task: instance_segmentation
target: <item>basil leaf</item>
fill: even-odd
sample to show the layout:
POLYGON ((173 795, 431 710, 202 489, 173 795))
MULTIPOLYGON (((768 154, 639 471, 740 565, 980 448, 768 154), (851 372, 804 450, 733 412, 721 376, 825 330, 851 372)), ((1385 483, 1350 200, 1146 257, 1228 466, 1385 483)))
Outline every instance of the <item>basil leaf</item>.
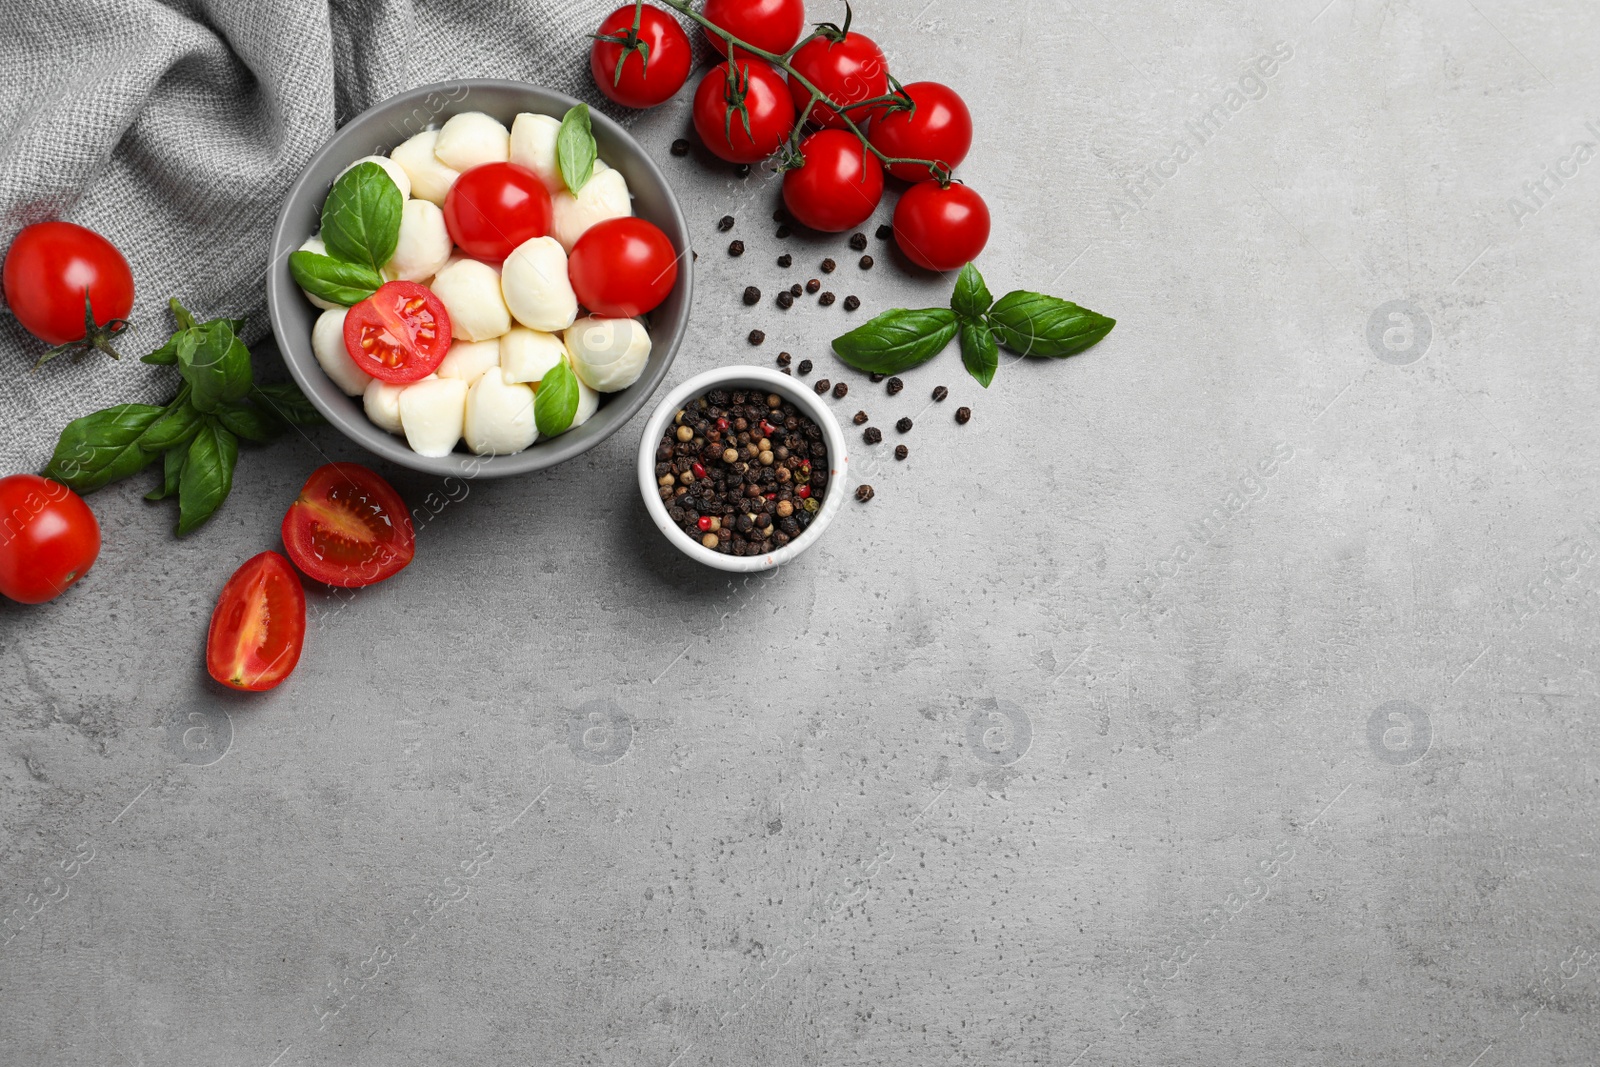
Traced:
POLYGON ((404 200, 393 180, 381 166, 370 161, 362 163, 343 174, 334 184, 323 206, 321 218, 321 238, 333 257, 379 272, 393 255, 396 248, 404 200))
POLYGON ((832 343, 834 350, 846 364, 869 373, 893 374, 923 363, 940 352, 957 333, 957 315, 947 308, 912 310, 895 308, 885 312, 859 327, 835 339, 832 343))
POLYGON ((963 321, 960 328, 960 346, 963 364, 971 376, 985 388, 989 388, 998 367, 998 349, 996 340, 990 328, 981 321, 963 321))
POLYGON ((256 407, 242 404, 233 404, 219 410, 216 414, 217 421, 236 436, 255 443, 264 443, 276 437, 284 428, 284 423, 274 416, 256 407))
POLYGON ((1013 291, 1000 298, 988 311, 988 320, 1002 345, 1025 356, 1064 357, 1086 349, 1104 338, 1115 325, 1115 321, 1069 301, 1033 292, 1013 291))
POLYGON ((211 419, 206 421, 189 445, 179 478, 179 520, 175 531, 180 536, 191 532, 209 519, 230 493, 238 449, 237 437, 211 419))
POLYGON ((152 454, 161 452, 187 444, 199 427, 202 417, 190 401, 191 386, 185 382, 174 400, 167 407, 161 416, 145 430, 138 442, 141 448, 152 454))
POLYGON ((993 299, 981 275, 973 263, 967 263, 962 269, 957 279, 951 299, 950 306, 957 316, 965 320, 978 320, 991 306, 993 299))
POLYGON ((102 410, 72 421, 62 431, 52 457, 43 472, 46 476, 79 492, 87 492, 140 471, 156 458, 156 454, 147 452, 137 443, 145 430, 163 414, 164 408, 140 404, 125 404, 102 410))
POLYGON ((577 379, 567 359, 564 355, 557 366, 548 371, 540 381, 535 401, 534 410, 537 431, 540 437, 554 437, 570 428, 578 406, 579 392, 577 379))
POLYGON ((237 339, 228 321, 218 320, 186 332, 179 346, 179 372, 191 387, 191 403, 201 412, 212 413, 224 404, 241 399, 251 389, 252 373, 248 349, 237 339), (195 337, 193 346, 188 341, 195 337))
POLYGON ((148 501, 159 501, 170 497, 178 492, 180 475, 187 456, 187 448, 171 448, 164 455, 163 484, 146 494, 144 499, 148 501))
POLYGON ((249 395, 268 414, 290 425, 301 426, 322 424, 325 420, 322 415, 307 399, 292 381, 253 386, 249 395))
POLYGON ((313 296, 348 307, 368 298, 383 282, 381 275, 368 267, 301 250, 289 254, 289 265, 292 276, 299 287, 313 296))
POLYGON ((587 105, 580 103, 568 111, 561 122, 557 138, 557 160, 563 181, 570 192, 576 195, 592 175, 598 152, 587 105))
POLYGON ((179 361, 180 347, 185 337, 189 336, 191 328, 180 328, 158 349, 141 358, 142 363, 156 365, 176 365, 179 361))

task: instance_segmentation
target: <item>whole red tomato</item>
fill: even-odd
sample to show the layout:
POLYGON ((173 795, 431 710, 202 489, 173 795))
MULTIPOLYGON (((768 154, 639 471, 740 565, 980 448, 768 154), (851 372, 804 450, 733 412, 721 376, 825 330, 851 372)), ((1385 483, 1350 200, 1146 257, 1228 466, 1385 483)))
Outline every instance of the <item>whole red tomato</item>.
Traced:
POLYGON ((680 23, 661 9, 647 5, 638 8, 639 28, 634 32, 635 5, 629 4, 616 10, 600 24, 591 50, 590 61, 591 72, 597 86, 609 99, 630 108, 647 108, 659 105, 674 95, 686 82, 692 64, 692 46, 680 23), (647 58, 633 45, 634 41, 648 47, 647 58))
POLYGON ((643 315, 658 306, 670 293, 678 277, 677 256, 665 233, 648 221, 634 217, 620 217, 598 223, 585 232, 576 243, 568 260, 569 279, 580 304, 597 316, 622 318, 643 315))
POLYGON ((881 199, 884 187, 883 168, 877 157, 850 131, 824 130, 806 137, 799 146, 804 165, 785 171, 782 190, 785 206, 793 217, 804 225, 823 232, 837 232, 857 226, 871 216, 881 199))
POLYGON ((896 243, 912 262, 929 269, 939 271, 954 270, 975 259, 985 246, 990 232, 990 213, 982 198, 966 185, 955 183, 945 186, 930 180, 915 184, 903 194, 894 212, 893 225, 896 243))
MULTIPOLYGON (((882 96, 888 92, 888 63, 881 49, 869 38, 852 30, 837 40, 821 35, 798 49, 790 60, 791 66, 832 100, 847 105, 882 96)), ((843 118, 826 106, 818 105, 812 109, 808 121, 819 127, 840 129, 847 128, 843 118)), ((803 112, 812 93, 792 74, 787 81, 797 112, 803 112)), ((846 108, 849 118, 859 124, 869 119, 877 109, 846 108)))
MULTIPOLYGON (((779 55, 786 53, 799 39, 804 27, 805 15, 803 0, 707 0, 703 12, 708 21, 749 45, 779 55)), ((719 54, 726 55, 728 44, 722 37, 706 30, 706 39, 719 54)), ((741 51, 740 58, 747 58, 748 54, 741 51)))
POLYGON ((134 289, 131 271, 126 259, 108 240, 87 228, 65 221, 50 221, 23 227, 12 243, 3 265, 3 285, 6 302, 26 330, 47 343, 56 346, 86 340, 86 291, 95 325, 109 328, 102 333, 116 333, 132 308, 134 289))
POLYGON ((54 598, 84 576, 98 556, 101 545, 100 527, 88 505, 75 493, 59 483, 31 474, 17 474, 0 479, 0 594, 20 603, 37 604, 54 598))
POLYGON ((550 194, 534 170, 514 163, 493 161, 464 171, 450 188, 443 205, 443 215, 449 235, 467 256, 498 265, 518 246, 527 240, 548 234, 552 215, 550 194))
POLYGON ((782 74, 767 63, 751 60, 738 60, 731 66, 727 61, 712 68, 697 87, 693 107, 693 121, 697 132, 709 150, 722 159, 736 163, 754 163, 773 153, 793 131, 795 123, 794 106, 782 74))
MULTIPOLYGON (((871 123, 868 140, 885 155, 892 158, 925 159, 944 163, 951 171, 965 158, 971 146, 973 129, 970 111, 957 93, 939 82, 916 82, 903 87, 915 105, 914 109, 898 110, 891 107, 878 114, 871 123)), ((893 176, 909 181, 923 181, 935 176, 926 165, 899 163, 889 165, 888 170, 893 176)))

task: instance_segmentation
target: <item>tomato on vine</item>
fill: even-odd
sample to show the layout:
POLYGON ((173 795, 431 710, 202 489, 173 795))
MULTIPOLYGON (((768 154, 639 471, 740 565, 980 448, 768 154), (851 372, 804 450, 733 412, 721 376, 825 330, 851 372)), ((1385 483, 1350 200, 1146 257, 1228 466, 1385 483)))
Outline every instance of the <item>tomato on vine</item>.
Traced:
MULTIPOLYGON (((891 103, 873 119, 868 134, 870 143, 887 157, 942 162, 948 169, 945 176, 963 161, 971 148, 973 129, 971 114, 961 97, 952 89, 940 83, 927 81, 904 85, 901 91, 915 107, 901 107, 891 103)), ((898 163, 887 166, 892 175, 907 181, 923 181, 935 176, 926 164, 898 163)))
MULTIPOLYGON (((706 20, 748 45, 779 55, 787 53, 799 39, 804 28, 805 16, 803 0, 707 0, 703 12, 706 20)), ((723 38, 707 30, 706 39, 718 53, 726 56, 728 45, 723 38)))
POLYGON ((920 266, 937 271, 954 270, 975 259, 986 244, 990 231, 990 214, 982 198, 966 185, 929 180, 914 185, 902 195, 893 216, 893 226, 896 243, 905 255, 920 266))
POLYGON ((39 359, 40 363, 66 351, 96 349, 116 358, 110 339, 128 325, 125 320, 133 305, 134 285, 130 266, 119 250, 98 233, 67 221, 49 221, 22 227, 7 251, 2 272, 4 295, 9 308, 25 329, 54 348, 39 359))
POLYGON ((794 129, 795 109, 782 74, 766 62, 740 59, 732 63, 725 62, 711 68, 696 90, 693 107, 693 120, 696 131, 709 150, 722 159, 735 163, 754 163, 775 152, 794 129))
POLYGON ((806 137, 798 147, 802 165, 786 170, 783 180, 783 199, 788 212, 802 224, 822 232, 838 232, 857 226, 871 216, 881 199, 884 188, 883 168, 878 158, 850 131, 824 130, 806 137))
MULTIPOLYGON (((848 106, 884 96, 888 91, 888 62, 879 46, 864 35, 848 30, 848 18, 845 29, 826 25, 819 28, 819 35, 798 49, 788 61, 797 74, 791 74, 787 82, 797 111, 804 112, 812 93, 799 79, 803 77, 834 102, 843 105, 850 119, 859 124, 871 118, 877 108, 855 108, 848 106)), ((807 120, 817 127, 846 129, 845 120, 829 106, 819 103, 811 109, 807 120)))
POLYGON ((600 91, 614 102, 633 108, 649 108, 665 102, 685 84, 692 64, 692 44, 676 18, 653 6, 628 4, 616 10, 604 19, 595 34, 590 56, 591 73, 600 91), (633 28, 636 12, 639 19, 638 29, 633 28))
POLYGON ((101 531, 95 516, 83 499, 60 483, 31 474, 18 474, 0 478, 0 515, 5 515, 5 537, 0 542, 0 595, 19 603, 38 604, 54 598, 83 577, 96 560, 101 547, 101 531))

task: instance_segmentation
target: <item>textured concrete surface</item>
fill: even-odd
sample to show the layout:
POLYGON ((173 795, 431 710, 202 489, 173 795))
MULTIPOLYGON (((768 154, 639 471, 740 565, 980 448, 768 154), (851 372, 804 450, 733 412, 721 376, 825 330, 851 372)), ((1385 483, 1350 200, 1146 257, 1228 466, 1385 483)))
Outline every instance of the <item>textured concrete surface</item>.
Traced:
MULTIPOLYGON (((893 400, 830 360, 825 341, 850 320, 839 307, 743 308, 741 289, 804 279, 825 254, 844 264, 828 285, 877 309, 942 301, 948 281, 856 266, 842 239, 772 238, 776 184, 665 153, 687 122, 682 100, 637 125, 675 174, 700 241, 697 324, 671 378, 789 350, 852 385, 840 412, 917 416, 906 463, 860 451, 877 499, 848 509, 814 551, 780 574, 729 582, 663 545, 635 498, 630 432, 549 475, 474 486, 423 522, 417 563, 399 579, 349 598, 314 592, 306 655, 289 685, 248 700, 212 688, 198 663, 215 591, 241 559, 269 546, 293 490, 323 458, 362 458, 329 430, 242 456, 235 494, 208 529, 178 544, 135 484, 96 495, 108 542, 92 577, 56 605, 0 609, 0 869, 8 921, 0 954, 0 1060, 7 1064, 1080 1064, 1580 1064, 1600 1059, 1595 626, 1600 619, 1595 344, 1597 162, 1600 12, 1579 0, 1308 0, 1263 4, 872 0, 856 10, 905 78, 941 78, 967 92, 982 125, 965 177, 996 209, 988 282, 1065 294, 1121 320, 1108 342, 1068 362, 1007 364, 986 393, 946 353, 893 400)), ((441 487, 386 470, 413 504, 441 487)))

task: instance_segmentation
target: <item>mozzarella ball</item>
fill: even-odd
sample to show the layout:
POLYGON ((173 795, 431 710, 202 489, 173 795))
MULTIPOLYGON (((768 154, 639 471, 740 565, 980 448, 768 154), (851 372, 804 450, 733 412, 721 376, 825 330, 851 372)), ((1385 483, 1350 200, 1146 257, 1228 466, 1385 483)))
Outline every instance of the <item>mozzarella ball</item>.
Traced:
POLYGON ((490 116, 481 112, 465 112, 451 117, 440 129, 434 149, 434 156, 446 166, 460 172, 483 164, 507 161, 509 156, 509 133, 505 126, 490 116))
POLYGON ((339 177, 362 163, 369 162, 376 163, 385 170, 394 182, 403 199, 411 197, 412 184, 410 178, 402 166, 393 159, 379 155, 370 155, 354 161, 340 172, 339 177))
POLYGON ((518 246, 506 259, 501 270, 502 296, 512 315, 523 325, 531 329, 549 332, 563 330, 576 319, 578 302, 569 280, 566 252, 555 238, 546 236, 531 239, 518 246))
POLYGON ((444 305, 450 317, 454 337, 471 341, 489 340, 501 336, 511 328, 511 318, 502 295, 499 270, 478 260, 463 258, 443 266, 433 278, 432 291, 444 305))
POLYGON ((579 396, 579 402, 569 429, 575 429, 590 419, 598 409, 599 403, 599 394, 578 378, 579 396))
POLYGON ((429 377, 405 386, 399 397, 400 419, 408 444, 419 455, 436 458, 448 455, 460 438, 464 427, 465 405, 468 384, 463 380, 429 377))
POLYGON ((362 395, 372 378, 352 360, 345 345, 343 328, 348 309, 336 308, 324 311, 313 326, 312 345, 315 357, 327 376, 348 396, 362 395))
POLYGON ((564 188, 557 159, 557 139, 561 122, 552 116, 528 113, 521 113, 515 118, 510 131, 509 161, 531 169, 538 175, 547 190, 553 192, 564 188))
POLYGON ((390 280, 421 281, 434 275, 450 257, 452 245, 441 208, 426 200, 413 199, 406 202, 402 213, 395 252, 384 268, 383 274, 390 280))
POLYGON ((400 165, 410 181, 412 196, 441 206, 449 190, 459 176, 459 172, 445 165, 435 155, 435 146, 441 131, 428 130, 415 135, 394 149, 391 154, 392 161, 400 165))
POLYGON ((509 454, 521 451, 535 442, 537 435, 534 414, 534 391, 527 385, 507 381, 498 368, 493 368, 481 375, 472 385, 467 393, 464 429, 464 438, 469 449, 478 454, 509 454))
POLYGON ((471 383, 491 367, 498 367, 500 358, 500 340, 468 341, 457 340, 453 342, 444 359, 436 370, 437 377, 458 379, 471 383))
MULTIPOLYGON (((310 252, 318 255, 327 256, 328 254, 325 244, 317 234, 306 239, 298 250, 310 252)), ((336 309, 342 306, 316 296, 302 289, 307 300, 319 309, 328 310, 336 309)))
POLYGON ((607 219, 629 216, 633 214, 627 184, 618 170, 598 167, 576 197, 564 189, 552 194, 552 234, 569 254, 577 241, 588 228, 607 219))
POLYGON ((604 393, 619 391, 632 384, 641 376, 651 350, 651 339, 645 327, 638 320, 623 318, 599 318, 590 316, 579 319, 563 333, 563 339, 577 377, 596 391, 604 393))
POLYGON ((402 434, 402 429, 399 403, 400 395, 407 385, 390 383, 374 378, 369 380, 364 392, 364 410, 369 420, 383 430, 392 434, 402 434))
POLYGON ((555 334, 514 327, 499 339, 500 366, 505 373, 506 381, 536 385, 547 372, 558 364, 565 353, 565 347, 561 338, 555 334))

